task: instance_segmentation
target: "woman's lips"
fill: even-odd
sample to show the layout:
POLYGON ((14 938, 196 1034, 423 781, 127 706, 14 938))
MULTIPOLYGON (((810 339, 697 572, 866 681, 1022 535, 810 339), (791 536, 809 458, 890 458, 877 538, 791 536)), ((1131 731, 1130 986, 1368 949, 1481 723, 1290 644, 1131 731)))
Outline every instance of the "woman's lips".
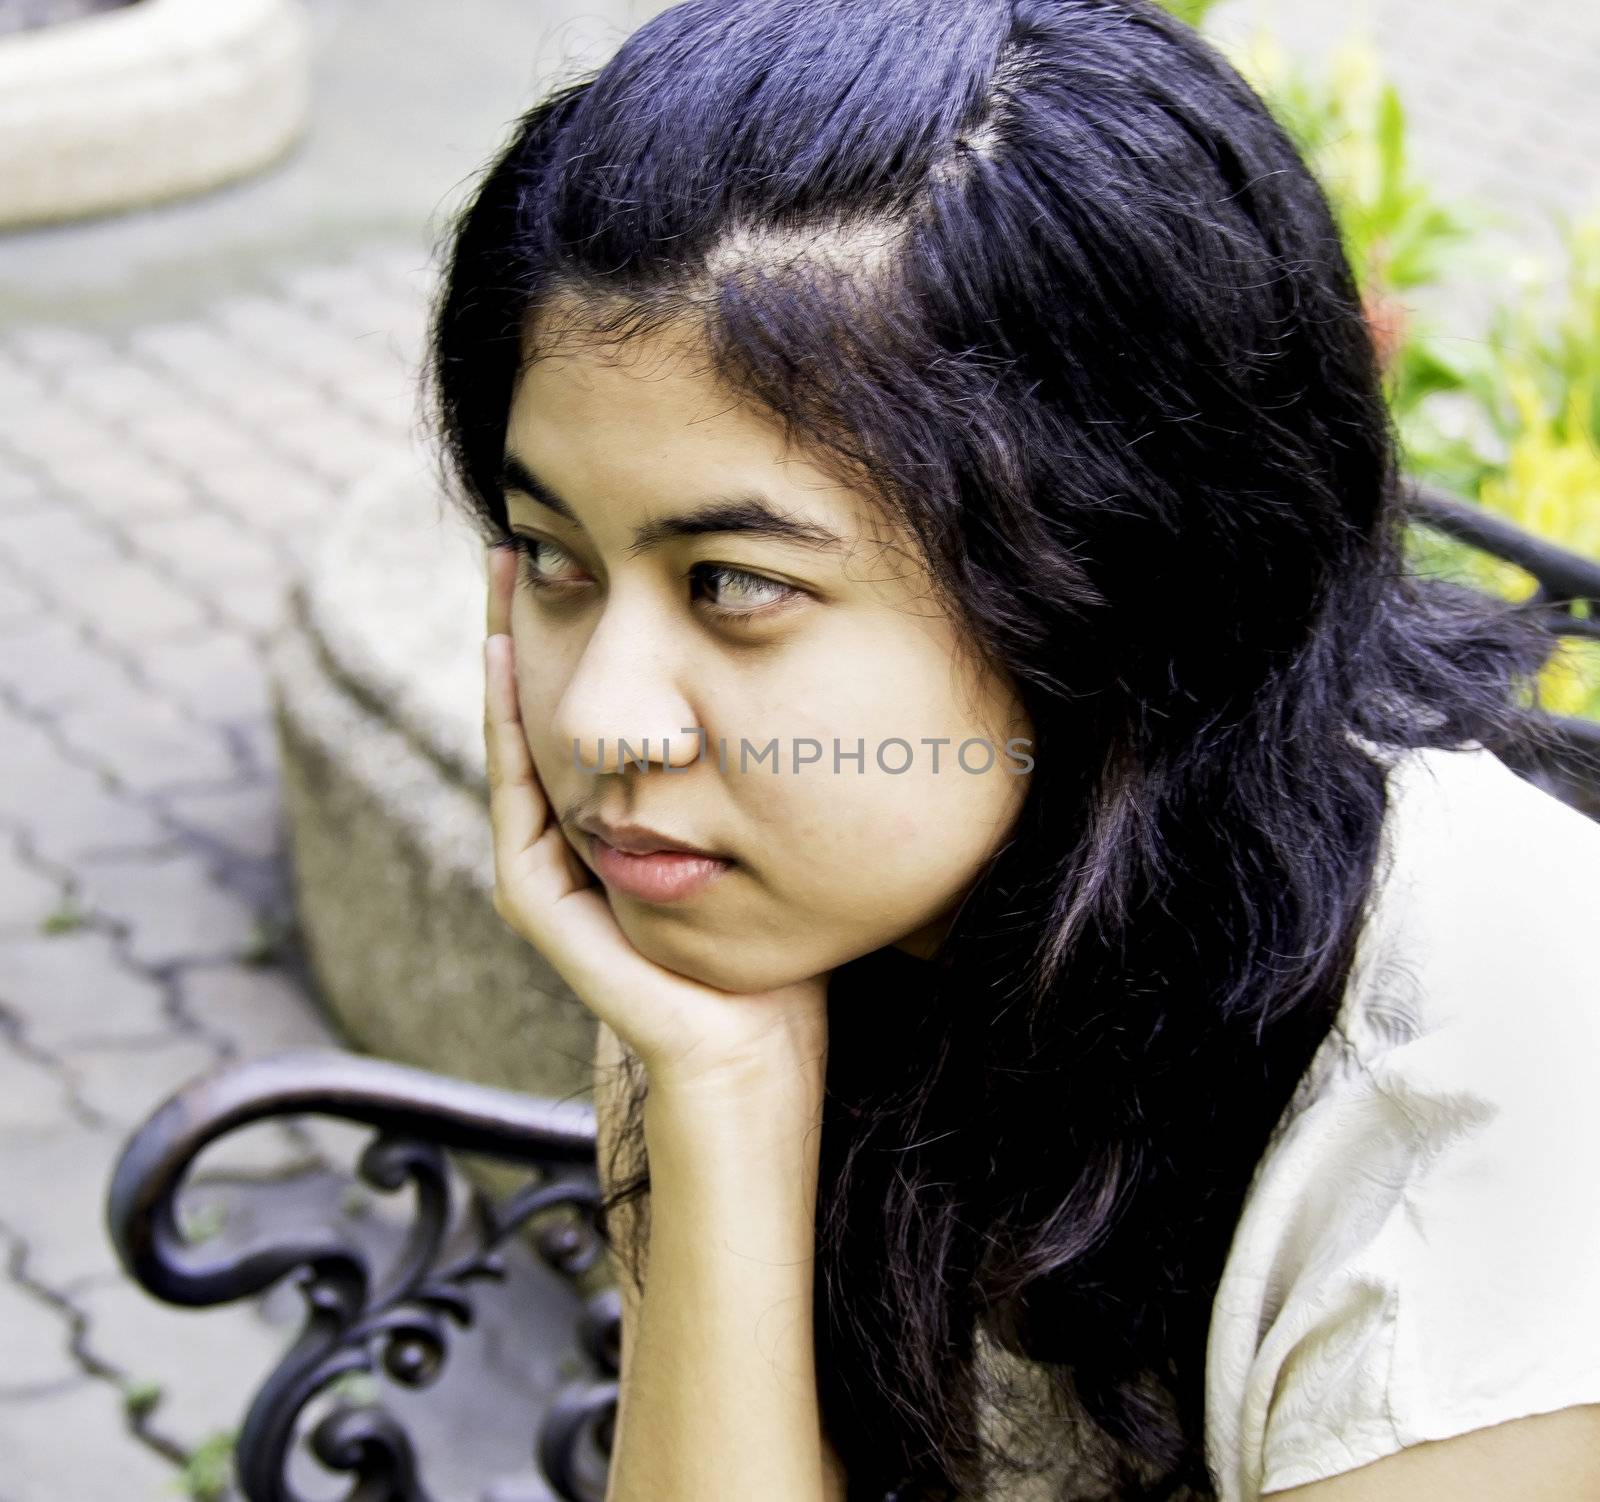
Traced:
POLYGON ((617 850, 598 836, 590 834, 591 864, 608 887, 645 901, 668 902, 682 899, 706 889, 732 867, 733 861, 684 852, 661 851, 640 855, 617 850))

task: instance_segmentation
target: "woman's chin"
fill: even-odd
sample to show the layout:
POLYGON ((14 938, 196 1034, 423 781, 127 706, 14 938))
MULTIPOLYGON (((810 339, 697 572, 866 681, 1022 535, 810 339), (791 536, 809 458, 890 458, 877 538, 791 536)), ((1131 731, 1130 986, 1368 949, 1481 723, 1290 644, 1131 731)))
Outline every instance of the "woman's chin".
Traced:
POLYGON ((678 975, 722 991, 745 994, 762 993, 806 979, 812 973, 797 962, 785 963, 781 956, 755 953, 749 942, 650 922, 648 918, 618 910, 622 904, 612 905, 625 936, 646 959, 678 975))

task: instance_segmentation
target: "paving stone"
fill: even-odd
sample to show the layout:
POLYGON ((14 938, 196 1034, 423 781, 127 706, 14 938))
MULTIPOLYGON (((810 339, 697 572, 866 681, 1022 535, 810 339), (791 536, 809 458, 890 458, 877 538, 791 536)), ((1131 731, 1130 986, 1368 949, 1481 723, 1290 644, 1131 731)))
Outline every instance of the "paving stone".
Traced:
POLYGON ((104 526, 91 522, 60 504, 47 510, 0 516, 0 552, 16 562, 24 571, 37 577, 58 578, 84 564, 110 562, 122 555, 104 526))
POLYGON ((144 1122, 169 1096, 219 1063, 218 1051, 208 1043, 190 1036, 172 1036, 159 1043, 75 1048, 62 1062, 81 1100, 114 1128, 129 1133, 144 1122))
MULTIPOLYGON (((40 782, 33 802, 20 812, 32 847, 42 860, 71 869, 91 869, 97 860, 132 849, 148 849, 170 841, 170 832, 148 808, 125 794, 111 792, 95 774, 61 762, 47 781, 40 782)), ((22 790, 0 785, 0 805, 22 790)))
POLYGON ((4 1453, 7 1502, 175 1502, 178 1470, 127 1430, 121 1392, 111 1383, 92 1380, 23 1401, 0 1404, 0 1453, 4 1453))
POLYGON ((146 646, 140 653, 141 668, 152 681, 195 717, 214 724, 264 717, 271 709, 266 665, 256 644, 244 633, 216 625, 187 638, 168 640, 146 646))
POLYGON ((109 427, 61 401, 54 392, 47 392, 36 400, 14 406, 6 412, 3 439, 7 448, 29 461, 45 474, 61 454, 86 444, 110 447, 118 441, 109 427))
MULTIPOLYGON (((270 1118, 235 1129, 202 1150, 193 1164, 188 1179, 194 1190, 186 1190, 181 1206, 186 1214, 190 1208, 191 1195, 198 1201, 218 1184, 231 1188, 298 1177, 321 1168, 322 1162, 313 1144, 292 1130, 286 1118, 270 1118)), ((198 1203, 197 1209, 209 1218, 211 1212, 198 1203)))
MULTIPOLYGON (((331 1116, 304 1114, 292 1118, 293 1129, 308 1149, 325 1166, 349 1180, 354 1180, 357 1162, 375 1135, 372 1128, 331 1116)), ((369 1198, 378 1198, 376 1191, 362 1189, 369 1198)))
POLYGON ((384 280, 380 272, 359 260, 291 268, 274 276, 277 286, 290 297, 309 305, 316 313, 343 321, 341 313, 375 296, 387 304, 398 300, 398 295, 384 280))
POLYGON ((281 790, 275 781, 260 780, 234 787, 169 794, 163 801, 168 817, 183 829, 193 831, 234 853, 262 861, 275 860, 283 854, 287 838, 281 790))
POLYGON ((0 1371, 0 1407, 48 1388, 84 1381, 84 1372, 69 1350, 70 1330, 65 1316, 12 1279, 8 1271, 18 1244, 12 1237, 0 1231, 0 1330, 5 1334, 5 1356, 0 1371))
POLYGON ((20 359, 9 341, 0 345, 0 411, 13 411, 24 404, 36 401, 48 395, 49 383, 36 367, 20 359))
POLYGON ((229 727, 230 733, 241 748, 254 776, 278 780, 281 774, 281 750, 275 722, 270 718, 238 723, 229 727))
POLYGON ((236 966, 186 967, 179 979, 185 1012, 211 1034, 225 1036, 243 1054, 251 1055, 290 1049, 340 1046, 334 1031, 296 981, 278 969, 236 966))
POLYGON ((57 497, 53 503, 59 512, 67 514, 105 540, 113 552, 122 551, 116 532, 107 530, 108 519, 103 511, 86 508, 83 504, 86 495, 120 490, 125 486, 131 470, 137 472, 138 465, 131 465, 126 454, 98 446, 70 446, 53 453, 40 469, 49 479, 57 497), (63 502, 61 496, 70 496, 70 503, 63 502))
POLYGON ((72 590, 65 607, 109 637, 122 642, 156 641, 188 633, 207 622, 209 615, 190 588, 163 575, 146 559, 124 558, 75 570, 72 577, 72 590))
POLYGON ((223 299, 213 306, 210 314, 217 324, 249 348, 261 351, 285 369, 323 381, 365 380, 373 377, 375 363, 367 348, 350 335, 285 299, 265 294, 246 294, 223 299))
POLYGON ((232 625, 257 637, 262 637, 278 629, 284 620, 287 608, 287 584, 283 581, 265 581, 257 583, 234 585, 221 594, 216 602, 216 608, 221 616, 232 625))
POLYGON ((113 347, 104 339, 72 326, 55 324, 40 324, 13 328, 6 339, 10 350, 28 364, 50 371, 57 371, 76 366, 108 364, 116 356, 113 347))
POLYGON ((324 515, 335 504, 336 488, 295 459, 275 451, 261 454, 248 465, 216 466, 206 473, 203 482, 206 493, 231 514, 241 517, 267 535, 281 535, 287 522, 297 523, 324 515))
POLYGON ((51 1066, 19 1051, 11 1040, 0 1035, 0 1133, 8 1134, 46 1124, 63 1125, 70 1121, 71 1095, 64 1077, 51 1066))
POLYGON ((381 434, 370 425, 336 411, 324 409, 321 413, 283 431, 278 438, 279 445, 319 473, 341 484, 351 483, 405 455, 406 449, 403 440, 381 434))
POLYGON ((129 336, 129 351, 142 363, 150 364, 185 390, 218 389, 231 384, 248 384, 256 363, 248 351, 211 324, 193 319, 147 324, 129 336))
POLYGON ((364 247, 360 255, 360 263, 403 293, 420 296, 432 288, 435 270, 430 257, 410 243, 381 247, 364 247))
POLYGON ((77 1281, 97 1276, 120 1276, 120 1268, 106 1229, 104 1202, 126 1134, 108 1127, 91 1127, 67 1118, 64 1112, 46 1114, 4 1126, 4 1204, 0 1216, 27 1240, 31 1267, 55 1289, 70 1289, 77 1281))
POLYGON ((23 583, 10 578, 0 577, 0 630, 30 626, 38 621, 45 606, 45 602, 36 590, 23 583))
POLYGON ((280 578, 284 571, 283 560, 274 548, 237 521, 211 512, 135 523, 129 528, 136 548, 143 554, 160 559, 176 573, 195 583, 203 593, 224 593, 233 582, 280 578))
MULTIPOLYGON (((37 936, 46 919, 61 912, 65 898, 64 885, 60 880, 37 869, 23 859, 13 846, 0 843, 0 941, 37 936)), ((0 987, 4 986, 5 972, 0 970, 0 987)))
POLYGON ((0 1409, 32 1396, 42 1395, 49 1390, 76 1385, 86 1379, 68 1349, 69 1335, 66 1319, 42 1301, 6 1281, 0 1281, 0 1329, 5 1331, 5 1367, 0 1379, 0 1409))
POLYGON ((191 397, 180 407, 157 407, 127 421, 128 431, 138 443, 182 473, 203 475, 208 466, 223 463, 247 462, 258 447, 249 433, 217 412, 197 406, 191 397))
POLYGON ((198 509, 196 493, 189 484, 161 471, 142 455, 130 455, 126 449, 89 448, 62 454, 53 459, 51 469, 56 485, 73 496, 73 502, 90 525, 101 525, 124 544, 130 524, 142 521, 194 515, 198 509))
POLYGON ((0 940, 0 1002, 22 1020, 29 1042, 54 1054, 97 1041, 161 1037, 172 1034, 176 1024, 166 1011, 163 987, 121 961, 112 936, 89 928, 49 935, 35 933, 29 938, 0 940))
POLYGON ((250 1303, 195 1310, 164 1304, 128 1282, 97 1286, 75 1296, 90 1320, 85 1345, 93 1355, 123 1371, 135 1382, 157 1384, 162 1394, 151 1423, 189 1450, 214 1434, 238 1429, 257 1387, 282 1358, 293 1332, 266 1323, 250 1303))
POLYGON ((83 680, 85 670, 90 676, 117 671, 108 659, 99 656, 79 626, 71 625, 44 611, 35 620, 16 627, 7 637, 5 651, 0 654, 0 687, 8 691, 31 715, 47 715, 86 701, 93 691, 83 680))
POLYGON ((149 809, 109 789, 99 774, 69 761, 42 728, 0 707, 0 817, 7 817, 23 831, 38 863, 70 868, 95 852, 135 845, 156 845, 171 836, 149 809))
POLYGON ((166 701, 147 690, 127 687, 61 713, 58 722, 62 739, 86 760, 114 775, 121 787, 140 795, 185 784, 224 783, 237 779, 240 770, 219 730, 192 722, 166 701))
POLYGON ((315 391, 304 377, 292 372, 263 369, 258 371, 247 387, 237 392, 229 392, 225 404, 230 418, 253 435, 270 440, 279 426, 304 412, 308 398, 315 396, 315 391))
POLYGON ((116 420, 132 417, 177 399, 177 391, 171 382, 147 366, 124 359, 85 365, 60 371, 56 380, 56 389, 65 400, 103 419, 116 420))
POLYGON ((128 949, 135 962, 155 966, 177 961, 232 960, 250 949, 255 940, 257 916, 251 908, 213 878, 202 861, 188 852, 175 852, 157 859, 127 855, 102 860, 85 869, 84 904, 128 926, 128 949))
POLYGON ((417 382, 410 372, 397 370, 392 381, 348 388, 339 393, 340 404, 354 410, 361 418, 377 427, 383 441, 407 440, 418 425, 418 403, 417 382))
POLYGON ((56 504, 47 495, 36 476, 17 468, 0 457, 0 516, 35 512, 56 504))
POLYGON ((360 338, 370 339, 375 348, 383 349, 386 337, 393 333, 406 335, 426 329, 427 311, 426 300, 414 294, 401 292, 381 282, 371 281, 366 290, 355 290, 345 298, 320 304, 317 311, 328 321, 360 338))
POLYGON ((121 662, 95 645, 84 630, 58 619, 59 612, 42 611, 36 621, 17 629, 8 640, 6 653, 0 655, 0 681, 33 716, 50 716, 93 701, 101 695, 115 695, 135 681, 121 662))
POLYGON ((303 426, 320 422, 329 410, 329 395, 306 378, 298 377, 278 385, 268 411, 263 411, 253 390, 242 400, 240 408, 241 418, 252 425, 275 453, 299 456, 305 446, 296 440, 296 431, 303 426))
MULTIPOLYGON (((43 725, 8 704, 0 703, 0 814, 19 816, 27 813, 45 786, 45 781, 62 761, 62 752, 43 725)), ((21 686, 26 680, 7 677, 8 656, 0 653, 0 683, 21 697, 21 686)))

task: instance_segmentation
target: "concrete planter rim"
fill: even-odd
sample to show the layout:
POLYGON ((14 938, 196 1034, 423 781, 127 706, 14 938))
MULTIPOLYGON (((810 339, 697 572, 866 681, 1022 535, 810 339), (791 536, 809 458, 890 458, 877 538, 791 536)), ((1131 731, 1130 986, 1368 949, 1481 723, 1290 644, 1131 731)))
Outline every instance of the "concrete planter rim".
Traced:
POLYGON ((282 155, 303 130, 309 102, 309 22, 300 0, 139 0, 114 10, 0 37, 0 228, 23 227, 135 208, 205 190, 257 170, 282 155))

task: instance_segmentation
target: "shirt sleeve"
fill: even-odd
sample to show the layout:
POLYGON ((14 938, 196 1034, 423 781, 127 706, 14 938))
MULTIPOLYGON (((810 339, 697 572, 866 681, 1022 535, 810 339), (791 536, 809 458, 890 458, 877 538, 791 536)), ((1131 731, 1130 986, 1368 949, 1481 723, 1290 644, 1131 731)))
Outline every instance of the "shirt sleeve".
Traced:
POLYGON ((1600 826, 1520 781, 1506 808, 1469 835, 1440 836, 1401 926, 1406 945, 1400 968, 1423 993, 1425 1028, 1370 1055, 1302 1124, 1300 1177, 1282 1208, 1281 1300, 1252 1361, 1248 1384, 1263 1408, 1259 1491, 1283 1490, 1355 1468, 1412 1445, 1600 1399, 1600 923, 1600 826))

